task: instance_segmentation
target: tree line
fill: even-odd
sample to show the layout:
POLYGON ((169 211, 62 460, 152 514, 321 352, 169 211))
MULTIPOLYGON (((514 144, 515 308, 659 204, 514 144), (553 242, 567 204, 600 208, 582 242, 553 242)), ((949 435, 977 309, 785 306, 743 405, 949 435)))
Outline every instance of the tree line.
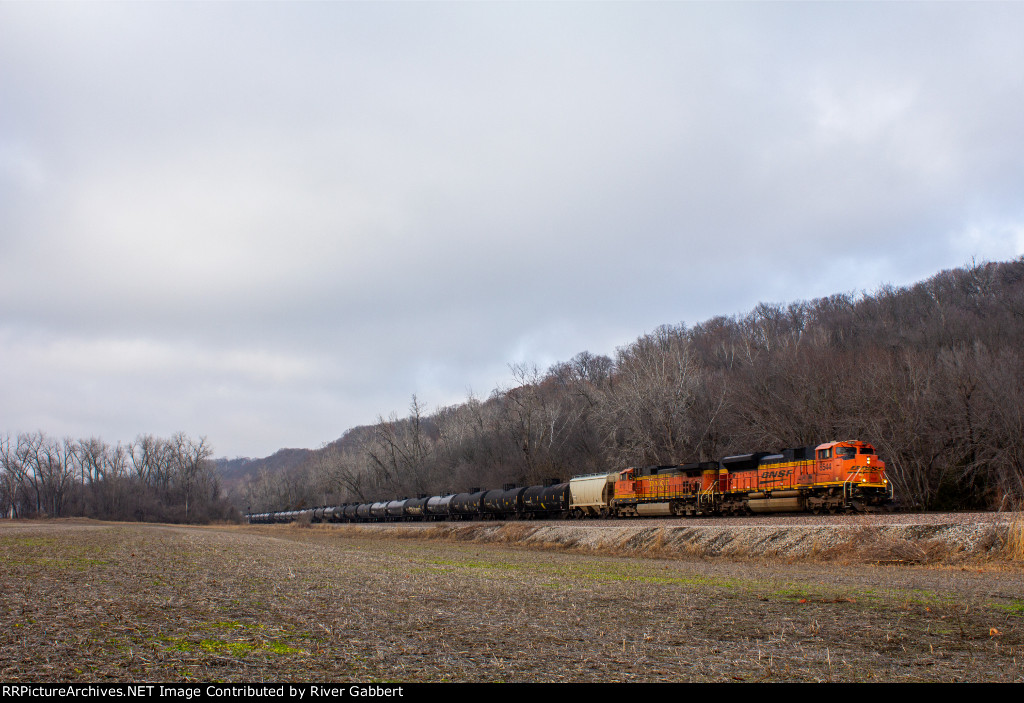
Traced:
POLYGON ((100 519, 175 522, 202 522, 238 518, 238 512, 223 495, 212 457, 212 450, 206 438, 194 439, 180 432, 167 439, 143 434, 130 443, 112 445, 97 438, 82 439, 56 438, 40 432, 0 436, 0 515, 7 517, 57 517, 82 516, 100 519))
POLYGON ((618 349, 613 357, 585 352, 545 370, 523 364, 511 366, 515 382, 490 394, 429 413, 414 395, 406 417, 380 417, 375 425, 353 428, 289 472, 262 471, 235 489, 234 500, 242 509, 275 510, 541 482, 548 478, 618 470, 631 466, 711 460, 732 454, 809 445, 836 439, 862 439, 873 443, 885 462, 899 500, 909 509, 998 508, 1020 503, 1024 491, 1024 259, 974 265, 948 271, 909 287, 884 286, 870 294, 845 293, 788 304, 762 303, 744 315, 718 317, 693 325, 666 325, 618 349))

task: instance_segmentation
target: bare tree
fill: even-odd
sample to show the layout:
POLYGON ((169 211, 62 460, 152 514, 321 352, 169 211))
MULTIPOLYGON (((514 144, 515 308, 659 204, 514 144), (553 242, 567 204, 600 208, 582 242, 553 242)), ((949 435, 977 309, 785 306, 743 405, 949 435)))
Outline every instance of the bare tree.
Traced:
POLYGON ((368 497, 366 491, 370 485, 366 469, 368 458, 364 454, 344 450, 336 445, 325 445, 312 459, 318 483, 324 487, 325 493, 342 496, 346 501, 354 499, 365 501, 368 497))

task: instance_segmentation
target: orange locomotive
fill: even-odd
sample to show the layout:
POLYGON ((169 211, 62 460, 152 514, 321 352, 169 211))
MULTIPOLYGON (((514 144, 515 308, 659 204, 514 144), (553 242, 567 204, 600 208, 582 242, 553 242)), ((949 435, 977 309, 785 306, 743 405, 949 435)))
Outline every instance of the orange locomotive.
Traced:
POLYGON ((629 469, 619 472, 609 507, 613 515, 708 515, 777 512, 864 512, 892 509, 893 489, 885 476, 885 466, 871 445, 861 441, 847 440, 785 450, 777 455, 763 452, 725 457, 719 461, 629 469))

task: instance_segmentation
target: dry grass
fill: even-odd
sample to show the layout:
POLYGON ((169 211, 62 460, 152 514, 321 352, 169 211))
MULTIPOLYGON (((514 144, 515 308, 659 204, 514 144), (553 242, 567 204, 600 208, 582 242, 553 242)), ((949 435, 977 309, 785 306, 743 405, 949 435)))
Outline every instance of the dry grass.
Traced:
POLYGON ((398 523, 359 525, 320 525, 316 528, 347 536, 379 536, 397 540, 421 539, 456 543, 511 544, 549 551, 569 551, 588 554, 677 558, 725 557, 739 559, 850 563, 904 563, 946 565, 1011 561, 1006 532, 1014 533, 1004 514, 931 514, 898 518, 873 516, 816 518, 812 522, 759 518, 696 520, 633 520, 589 522, 567 521, 422 523, 398 523))
MULTIPOLYGON (((199 528, 78 522, 0 523, 0 681, 762 681, 1024 681, 1024 576, 1019 569, 927 568, 762 559, 687 558, 681 551, 669 559, 513 547, 517 539, 536 538, 543 526, 525 524, 479 528, 493 531, 493 543, 470 542, 445 525, 413 530, 273 526, 199 528), (415 533, 430 540, 401 538, 415 533)), ((654 534, 636 549, 656 555, 674 548, 671 538, 654 534)))
POLYGON ((1024 512, 1020 511, 1016 511, 1010 521, 1006 531, 1006 536, 1003 544, 1002 553, 1005 559, 1015 562, 1024 562, 1024 512))

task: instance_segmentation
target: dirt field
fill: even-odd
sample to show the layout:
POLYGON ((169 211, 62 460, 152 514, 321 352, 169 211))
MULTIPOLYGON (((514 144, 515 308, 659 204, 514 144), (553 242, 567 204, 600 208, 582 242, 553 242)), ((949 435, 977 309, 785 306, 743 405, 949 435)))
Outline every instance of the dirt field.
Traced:
POLYGON ((452 533, 440 539, 412 539, 391 529, 272 526, 202 528, 76 521, 0 522, 0 681, 406 681, 1024 681, 1024 571, 1018 562, 970 556, 924 566, 883 559, 881 564, 836 555, 797 559, 778 555, 697 557, 663 540, 640 556, 569 550, 555 543, 516 546, 511 533, 489 542, 472 542, 452 533))

